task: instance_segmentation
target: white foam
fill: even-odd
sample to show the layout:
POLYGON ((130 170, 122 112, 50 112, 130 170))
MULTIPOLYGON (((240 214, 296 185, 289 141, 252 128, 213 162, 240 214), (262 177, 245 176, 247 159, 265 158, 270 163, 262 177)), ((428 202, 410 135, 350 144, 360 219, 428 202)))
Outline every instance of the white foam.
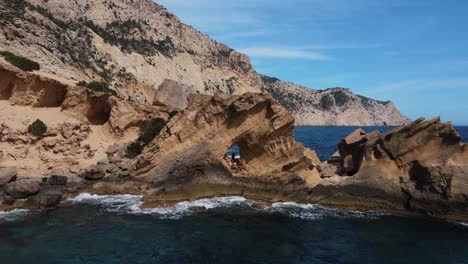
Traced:
POLYGON ((30 211, 25 209, 14 209, 16 210, 8 211, 0 211, 0 221, 12 221, 16 220, 21 217, 25 216, 26 214, 30 213, 30 211))
POLYGON ((374 212, 365 212, 337 209, 332 208, 316 204, 302 204, 291 202, 282 202, 278 203, 275 203, 269 208, 266 210, 273 212, 285 214, 292 217, 304 219, 311 220, 321 219, 325 217, 346 218, 361 218, 374 219, 379 217, 385 215, 384 213, 374 212))
POLYGON ((207 199, 202 199, 191 201, 180 202, 175 205, 170 207, 154 208, 149 209, 145 208, 141 209, 143 195, 96 195, 84 193, 68 200, 74 203, 83 203, 103 205, 105 210, 111 212, 133 214, 147 214, 158 215, 165 218, 177 218, 194 213, 195 211, 208 210, 216 208, 238 206, 252 206, 258 204, 254 202, 241 197, 234 196, 232 197, 219 197, 207 199))
POLYGON ((180 202, 173 206, 169 207, 145 209, 141 209, 143 195, 95 195, 84 193, 69 200, 73 203, 86 203, 103 205, 104 210, 112 212, 130 214, 143 214, 158 215, 164 218, 173 218, 175 219, 201 211, 205 211, 225 207, 247 207, 260 213, 277 213, 287 215, 292 217, 311 220, 320 219, 326 217, 349 218, 377 218, 385 214, 374 212, 363 212, 335 209, 315 204, 302 204, 291 202, 283 202, 275 203, 270 207, 263 206, 262 204, 242 197, 235 196, 210 198, 191 201, 180 202))

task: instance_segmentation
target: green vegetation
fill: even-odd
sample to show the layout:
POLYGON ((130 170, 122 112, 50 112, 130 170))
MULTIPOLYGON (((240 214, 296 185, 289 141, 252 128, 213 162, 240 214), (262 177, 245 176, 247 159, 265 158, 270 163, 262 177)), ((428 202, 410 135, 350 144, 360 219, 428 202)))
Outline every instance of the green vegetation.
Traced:
POLYGON ((165 127, 167 123, 165 119, 159 118, 155 118, 157 119, 153 119, 145 121, 140 125, 140 135, 139 140, 140 140, 146 145, 150 143, 154 138, 160 134, 161 130, 165 127))
POLYGON ((85 25, 97 34, 107 43, 120 47, 123 51, 128 53, 135 52, 146 56, 150 56, 154 55, 158 52, 167 57, 171 58, 175 55, 176 49, 171 37, 167 36, 162 40, 155 40, 151 38, 145 38, 140 36, 145 36, 145 30, 143 26, 146 22, 134 20, 131 19, 126 21, 113 21, 112 23, 108 23, 105 27, 97 26, 92 20, 85 21, 85 25))
POLYGON ((175 111, 171 111, 169 114, 169 120, 171 120, 174 116, 178 114, 180 112, 173 110, 175 111))
POLYGON ((31 71, 38 70, 40 69, 40 65, 36 62, 24 57, 16 55, 10 52, 6 51, 0 51, 0 55, 2 55, 5 59, 6 60, 15 66, 19 68, 24 71, 31 71))
POLYGON ((139 142, 133 142, 127 146, 127 152, 126 152, 128 157, 133 158, 134 158, 142 153, 143 147, 139 142))
POLYGON ((334 105, 334 101, 331 95, 326 95, 322 97, 320 101, 320 105, 321 109, 326 110, 330 110, 334 105))
POLYGON ((42 137, 47 131, 47 127, 44 122, 38 119, 36 121, 29 125, 28 130, 28 132, 32 134, 37 137, 42 137))
POLYGON ((335 100, 335 102, 338 106, 342 106, 344 105, 350 100, 348 95, 343 91, 339 90, 335 91, 333 91, 332 94, 335 100))
POLYGON ((102 92, 109 93, 115 96, 117 96, 117 94, 114 90, 110 89, 106 83, 102 82, 93 81, 89 83, 86 83, 85 81, 81 81, 77 83, 77 86, 79 86, 87 88, 90 90, 97 92, 102 92))

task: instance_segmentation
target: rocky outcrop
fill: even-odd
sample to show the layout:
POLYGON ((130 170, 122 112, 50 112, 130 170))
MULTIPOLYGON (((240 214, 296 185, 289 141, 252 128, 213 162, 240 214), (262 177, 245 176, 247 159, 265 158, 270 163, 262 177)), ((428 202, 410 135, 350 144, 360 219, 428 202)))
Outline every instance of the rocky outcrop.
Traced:
POLYGON ((39 192, 40 186, 38 182, 34 180, 28 179, 19 179, 15 181, 7 184, 5 189, 7 194, 17 199, 21 198, 25 198, 36 194, 39 192))
MULTIPOLYGON (((165 8, 150 0, 131 1, 85 0, 81 1, 63 0, 28 0, 16 1, 0 0, 0 48, 32 59, 40 63, 42 71, 48 75, 67 80, 68 84, 74 84, 80 81, 105 81, 121 96, 143 105, 151 105, 153 101, 166 103, 180 109, 186 107, 186 95, 194 92, 210 95, 221 93, 239 95, 248 92, 268 92, 296 116, 296 125, 402 125, 409 121, 398 112, 392 102, 381 102, 353 94, 349 90, 337 89, 326 91, 313 90, 257 74, 251 65, 249 57, 215 41, 191 27, 181 23, 175 15, 168 12, 165 8)), ((47 85, 49 89, 38 98, 34 98, 34 102, 43 105, 59 105, 65 96, 63 87, 47 85)), ((105 123, 109 108, 96 103, 89 110, 84 109, 93 123, 105 123)), ((0 80, 0 97, 10 97, 8 89, 3 89, 0 80)), ((95 102, 103 102, 104 98, 94 96, 95 102)), ((40 87, 40 79, 32 86, 40 87)), ((21 98, 17 98, 17 102, 27 102, 21 98)))
POLYGON ((329 191, 327 196, 320 201, 326 204, 409 210, 435 216, 448 217, 459 217, 466 218, 468 211, 468 158, 467 145, 461 142, 460 136, 450 123, 442 124, 439 118, 431 120, 419 119, 407 126, 393 130, 383 134, 376 131, 368 134, 361 130, 356 131, 342 141, 339 146, 340 155, 339 164, 335 165, 337 173, 341 175, 330 178, 317 187, 321 193, 325 190, 329 191))
MULTIPOLYGON (((313 187, 321 180, 316 167, 319 161, 315 152, 305 149, 303 145, 294 141, 293 136, 293 130, 294 118, 268 94, 246 94, 241 96, 216 95, 212 97, 196 96, 191 97, 188 108, 183 115, 178 115, 170 121, 166 129, 144 152, 137 160, 135 164, 135 179, 149 183, 156 187, 150 193, 161 195, 172 190, 176 192, 179 187, 210 185, 240 186, 241 189, 254 186, 256 182, 271 182, 270 187, 275 187, 283 193, 287 193, 282 188, 280 183, 295 182, 301 182, 306 186, 313 187), (235 171, 228 163, 227 150, 234 145, 238 145, 240 149, 240 167, 235 171)), ((283 185, 286 191, 289 186, 283 185)), ((214 189, 212 195, 218 191, 214 189)), ((210 192, 204 192, 205 196, 210 192)))
POLYGON ((262 76, 263 84, 263 90, 272 94, 271 95, 296 116, 296 126, 399 126, 407 124, 411 121, 401 114, 391 101, 384 102, 375 100, 355 94, 350 89, 340 88, 333 88, 325 90, 314 90, 292 83, 285 82, 278 79, 265 76, 262 76))

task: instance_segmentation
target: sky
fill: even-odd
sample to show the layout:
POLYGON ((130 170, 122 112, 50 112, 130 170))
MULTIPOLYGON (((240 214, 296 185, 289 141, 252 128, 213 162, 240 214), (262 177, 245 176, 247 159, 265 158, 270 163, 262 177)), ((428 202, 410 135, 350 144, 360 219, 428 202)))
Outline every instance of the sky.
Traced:
POLYGON ((339 87, 350 88, 356 93, 376 99, 393 101, 402 113, 411 118, 441 116, 443 121, 451 121, 456 125, 468 125, 468 1, 464 0, 260 0, 155 0, 178 16, 183 23, 190 25, 220 42, 249 55, 256 70, 260 73, 316 89, 339 87))

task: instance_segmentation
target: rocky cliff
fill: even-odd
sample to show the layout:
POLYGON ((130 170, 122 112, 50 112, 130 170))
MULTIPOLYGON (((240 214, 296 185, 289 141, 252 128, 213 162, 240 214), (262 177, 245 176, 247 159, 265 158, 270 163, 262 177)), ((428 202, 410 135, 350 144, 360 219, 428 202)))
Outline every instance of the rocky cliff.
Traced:
POLYGON ((4 114, 0 116, 0 211, 18 208, 50 208, 58 205, 63 199, 85 192, 101 194, 138 194, 144 196, 144 206, 153 207, 201 197, 236 195, 269 202, 288 201, 365 209, 420 213, 440 218, 468 220, 468 149, 450 123, 442 124, 439 119, 429 120, 420 119, 408 125, 382 134, 376 131, 369 133, 359 129, 342 140, 338 146, 339 151, 328 161, 321 162, 313 151, 294 141, 294 117, 268 93, 249 93, 238 95, 189 95, 186 102, 187 108, 181 112, 164 105, 145 106, 113 96, 109 93, 92 91, 88 88, 66 84, 38 73, 23 72, 0 59, 0 109, 4 114), (38 118, 44 119, 48 129, 41 135, 34 135, 26 126, 38 118), (240 148, 240 157, 228 157, 227 150, 235 144, 240 148), (137 146, 129 143, 146 140, 146 144, 137 146), (155 122, 156 126, 146 129, 148 122, 155 122))
POLYGON ((402 115, 391 101, 383 102, 355 94, 350 89, 342 88, 332 88, 324 90, 315 90, 300 86, 296 84, 282 81, 278 79, 265 76, 262 76, 264 91, 271 93, 271 95, 296 116, 296 125, 303 126, 349 126, 353 125, 362 126, 397 126, 407 124, 411 121, 402 115))
MULTIPOLYGON (((157 98, 159 88, 169 81, 174 81, 189 87, 191 92, 211 95, 221 93, 240 95, 246 92, 269 92, 289 110, 295 114, 297 125, 400 125, 409 121, 398 112, 391 102, 383 103, 352 94, 349 90, 316 91, 268 78, 262 78, 253 68, 247 56, 215 41, 191 27, 180 22, 178 18, 163 7, 149 0, 132 1, 86 0, 81 1, 63 0, 0 0, 0 48, 32 59, 39 62, 44 73, 72 84, 82 81, 89 82, 93 80, 105 82, 115 89, 120 96, 145 104, 152 104, 157 98)), ((182 94, 164 92, 162 96, 172 95, 176 96, 182 94)), ((185 98, 175 101, 184 104, 185 98)))

